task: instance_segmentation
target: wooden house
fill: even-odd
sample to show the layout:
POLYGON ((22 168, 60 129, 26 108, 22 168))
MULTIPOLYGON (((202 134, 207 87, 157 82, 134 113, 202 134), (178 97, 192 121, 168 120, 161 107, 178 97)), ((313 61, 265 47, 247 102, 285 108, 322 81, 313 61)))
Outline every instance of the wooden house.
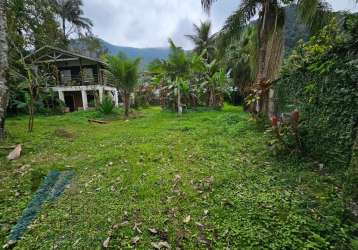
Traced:
POLYGON ((45 46, 31 54, 25 58, 27 62, 42 72, 46 72, 51 75, 50 80, 47 87, 58 93, 59 99, 64 102, 68 111, 86 110, 91 107, 94 107, 96 101, 102 102, 104 95, 111 95, 116 106, 118 107, 118 91, 111 83, 105 72, 106 63, 98 59, 89 57, 73 52, 50 46, 45 46))

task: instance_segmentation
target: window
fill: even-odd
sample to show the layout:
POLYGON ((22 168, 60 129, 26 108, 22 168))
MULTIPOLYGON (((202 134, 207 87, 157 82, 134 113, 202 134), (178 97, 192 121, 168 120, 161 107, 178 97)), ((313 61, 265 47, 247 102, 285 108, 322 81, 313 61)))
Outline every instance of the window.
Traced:
POLYGON ((94 81, 93 69, 91 68, 85 68, 81 69, 83 70, 83 79, 85 83, 93 83, 94 81))
POLYGON ((71 77, 71 70, 61 70, 61 80, 62 84, 67 85, 70 83, 71 83, 72 78, 71 77))

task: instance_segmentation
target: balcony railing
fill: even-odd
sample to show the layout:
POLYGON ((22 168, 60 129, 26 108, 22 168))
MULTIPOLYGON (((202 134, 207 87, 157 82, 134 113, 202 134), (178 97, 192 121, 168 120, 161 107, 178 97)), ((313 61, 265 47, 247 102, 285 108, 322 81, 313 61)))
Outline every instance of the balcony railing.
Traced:
POLYGON ((97 75, 93 75, 93 77, 81 77, 80 75, 77 75, 73 76, 62 76, 60 79, 60 84, 63 85, 68 86, 87 85, 96 85, 103 82, 101 80, 100 78, 99 80, 97 75))
POLYGON ((62 76, 59 80, 56 80, 52 83, 49 85, 73 86, 77 86, 96 85, 107 85, 114 86, 114 83, 112 79, 103 75, 99 78, 97 74, 94 74, 93 77, 88 77, 84 76, 82 77, 79 75, 66 76, 62 76))

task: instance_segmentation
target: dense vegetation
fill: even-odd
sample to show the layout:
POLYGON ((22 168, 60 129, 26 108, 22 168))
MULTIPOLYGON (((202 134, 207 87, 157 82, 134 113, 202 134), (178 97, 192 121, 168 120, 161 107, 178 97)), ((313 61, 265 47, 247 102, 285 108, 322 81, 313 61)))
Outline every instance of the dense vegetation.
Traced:
POLYGON ((153 79, 159 87, 161 92, 160 101, 163 108, 168 109, 182 113, 184 108, 185 110, 203 106, 214 108, 219 108, 223 107, 224 95, 228 90, 229 86, 229 80, 223 69, 220 68, 216 59, 209 59, 211 55, 206 48, 201 48, 202 52, 198 55, 196 52, 188 54, 181 48, 176 46, 173 41, 169 40, 171 51, 167 60, 156 60, 148 66, 153 79))
POLYGON ((277 107, 279 112, 290 112, 296 109, 301 112, 300 136, 302 136, 304 151, 322 162, 334 164, 337 166, 349 164, 351 157, 351 150, 356 136, 358 107, 357 82, 357 62, 358 58, 357 49, 357 40, 358 16, 352 16, 345 20, 344 29, 342 33, 334 21, 308 42, 298 46, 283 67, 281 77, 274 86, 277 91, 277 107))

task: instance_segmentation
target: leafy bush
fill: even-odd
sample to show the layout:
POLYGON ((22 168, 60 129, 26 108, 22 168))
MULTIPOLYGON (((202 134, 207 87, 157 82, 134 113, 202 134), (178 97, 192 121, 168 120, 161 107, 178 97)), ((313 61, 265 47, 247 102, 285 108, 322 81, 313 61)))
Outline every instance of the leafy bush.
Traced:
POLYGON ((276 82, 275 87, 278 103, 278 112, 283 113, 297 109, 302 115, 302 120, 300 124, 300 134, 302 138, 303 150, 309 155, 327 164, 349 164, 357 125, 358 103, 358 91, 357 87, 358 75, 358 61, 357 40, 354 36, 353 30, 358 26, 358 16, 353 16, 346 20, 345 31, 341 32, 337 25, 333 23, 326 27, 317 37, 313 37, 308 43, 302 44, 296 49, 284 66, 281 79, 276 82))
POLYGON ((100 103, 98 110, 103 114, 108 115, 106 114, 110 114, 112 113, 114 108, 114 104, 112 99, 111 96, 107 95, 103 98, 101 105, 100 103))
POLYGON ((138 108, 146 108, 153 104, 155 105, 159 104, 159 100, 156 96, 154 92, 155 92, 155 87, 152 85, 147 85, 149 86, 143 85, 141 85, 136 89, 134 97, 134 102, 133 107, 137 109, 138 108))
MULTIPOLYGON (((36 113, 47 115, 56 114, 60 114, 64 112, 65 103, 59 99, 57 94, 52 91, 43 91, 42 88, 39 92, 39 95, 37 99, 34 103, 34 106, 36 113)), ((9 115, 21 113, 28 114, 28 107, 30 99, 29 92, 22 90, 20 90, 15 93, 10 91, 10 98, 9 102, 8 111, 9 115)))
POLYGON ((271 140, 270 144, 271 148, 275 154, 283 153, 287 153, 291 154, 293 153, 300 154, 302 151, 302 146, 300 134, 300 122, 299 113, 296 109, 295 111, 288 115, 282 115, 281 117, 273 116, 271 119, 271 123, 272 127, 268 130, 274 133, 275 139, 271 140))

